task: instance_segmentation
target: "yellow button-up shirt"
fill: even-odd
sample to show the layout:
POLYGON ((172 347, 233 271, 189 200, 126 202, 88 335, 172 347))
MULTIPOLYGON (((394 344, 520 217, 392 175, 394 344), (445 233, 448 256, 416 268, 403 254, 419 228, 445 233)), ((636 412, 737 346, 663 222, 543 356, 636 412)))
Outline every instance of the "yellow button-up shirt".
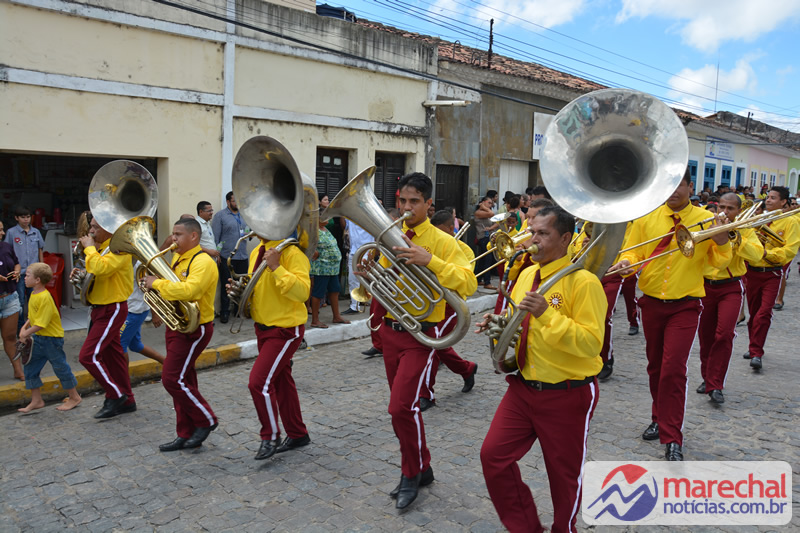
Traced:
POLYGON ((741 243, 732 245, 732 257, 731 261, 727 267, 719 269, 714 267, 707 263, 704 268, 704 278, 712 280, 720 280, 743 276, 746 272, 746 261, 752 263, 760 260, 763 256, 764 252, 764 248, 757 236, 755 229, 740 229, 741 243))
MULTIPOLYGON (((443 287, 456 291, 464 299, 475 292, 477 288, 477 279, 467 258, 453 237, 434 227, 427 219, 414 228, 413 243, 422 247, 433 255, 427 267, 435 276, 443 287)), ((440 322, 444 318, 446 302, 440 301, 425 321, 430 322, 440 322)), ((413 309, 410 305, 406 304, 403 308, 410 314, 419 316, 420 312, 413 309)), ((382 256, 379 262, 385 267, 389 268, 389 262, 382 256)), ((402 230, 405 233, 410 229, 404 222, 402 230)), ((394 318, 391 314, 387 312, 387 317, 394 318)))
MULTIPOLYGON (((706 263, 717 269, 723 269, 728 266, 732 256, 730 243, 720 246, 709 239, 696 244, 694 255, 688 259, 679 251, 646 263, 640 273, 638 285, 645 295, 664 300, 680 299, 688 296, 695 297, 705 297, 703 273, 706 263)), ((651 213, 634 221, 623 249, 667 233, 674 228, 672 208, 663 205, 651 213)), ((695 207, 690 203, 676 214, 680 217, 680 225, 689 226, 708 218, 708 213, 704 208, 695 207)), ((658 245, 659 240, 621 254, 620 260, 628 259, 632 264, 648 258, 658 245)), ((674 237, 663 251, 677 249, 674 237)))
MULTIPOLYGON (((599 354, 603 343, 607 300, 601 283, 597 277, 588 271, 580 269, 559 280, 544 294, 549 306, 539 318, 531 316, 527 340, 527 352, 525 366, 519 370, 526 379, 552 383, 556 383, 566 380, 576 380, 597 375, 602 368, 603 363, 599 354)), ((540 268, 538 264, 523 270, 512 292, 512 299, 518 304, 531 288, 536 272, 540 268)), ((569 256, 565 256, 541 268, 541 284, 571 263, 569 256)))
MULTIPOLYGON (((291 245, 282 250, 280 257, 280 266, 273 272, 269 267, 265 268, 252 293, 251 316, 256 322, 269 326, 289 328, 305 324, 308 316, 305 304, 310 294, 311 283, 310 278, 310 263, 307 257, 298 246, 291 245)), ((260 247, 273 248, 283 241, 273 240, 262 244, 251 252, 248 271, 253 272, 260 247)))
POLYGON ((476 264, 472 263, 475 257, 474 253, 469 245, 459 239, 457 242, 461 250, 464 254, 473 271, 476 264))
POLYGON ((165 300, 176 301, 197 302, 200 309, 200 325, 213 321, 214 317, 214 304, 218 274, 216 262, 207 254, 198 245, 174 258, 171 268, 180 280, 179 282, 161 279, 153 281, 153 288, 158 291, 165 300))
POLYGON ((59 312, 52 297, 46 289, 38 293, 32 293, 29 300, 29 311, 28 318, 31 326, 37 326, 43 328, 35 333, 40 336, 55 337, 64 337, 64 332, 61 321, 59 312))
POLYGON ((97 249, 104 250, 109 246, 110 238, 97 247, 91 246, 84 249, 86 269, 87 273, 92 273, 95 277, 92 287, 88 293, 88 301, 94 305, 103 305, 126 301, 133 291, 133 270, 131 256, 127 254, 115 254, 110 252, 103 255, 97 249))
POLYGON ((790 262, 798 252, 798 248, 800 248, 800 222, 796 216, 790 216, 773 222, 767 227, 784 239, 785 243, 781 246, 777 245, 770 238, 765 245, 766 255, 761 259, 757 261, 750 261, 750 266, 761 267, 765 267, 782 266, 790 262))

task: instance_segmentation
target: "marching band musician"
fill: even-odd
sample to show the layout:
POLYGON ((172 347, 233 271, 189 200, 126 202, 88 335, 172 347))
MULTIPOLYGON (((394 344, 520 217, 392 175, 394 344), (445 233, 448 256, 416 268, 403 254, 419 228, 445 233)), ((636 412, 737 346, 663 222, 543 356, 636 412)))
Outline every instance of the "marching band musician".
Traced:
MULTIPOLYGON (((387 313, 380 330, 384 352, 384 360, 390 391, 389 411, 395 433, 399 441, 402 459, 402 472, 400 484, 389 494, 396 500, 396 508, 405 509, 417 498, 418 487, 430 484, 434 480, 419 403, 420 393, 425 375, 433 362, 436 350, 422 344, 406 331, 391 313, 387 313)), ((463 297, 474 293, 477 288, 477 280, 464 254, 453 238, 434 228, 427 219, 427 209, 432 203, 431 195, 433 186, 429 177, 421 173, 411 173, 399 179, 397 205, 401 212, 411 214, 403 223, 404 239, 410 248, 395 247, 394 252, 398 259, 410 264, 424 266, 433 272, 443 287, 456 291, 463 297)), ((446 302, 440 301, 422 325, 425 334, 432 337, 437 335, 435 328, 444 317, 446 302)), ((379 260, 384 267, 389 267, 389 261, 384 256, 379 260)), ((406 308, 410 314, 415 312, 406 308)))
MULTIPOLYGON (((530 489, 522 480, 518 462, 539 439, 549 480, 554 510, 553 531, 574 531, 580 505, 582 476, 589 424, 598 401, 597 374, 603 366, 599 354, 603 339, 603 320, 606 309, 606 301, 600 281, 590 272, 580 269, 560 279, 543 295, 535 292, 541 283, 572 263, 568 251, 575 224, 574 217, 558 206, 542 208, 529 226, 533 234, 532 241, 540 249, 531 257, 535 264, 523 271, 511 295, 521 310, 530 313, 523 323, 517 350, 519 373, 505 377, 509 386, 496 412, 481 449, 481 462, 489 495, 504 526, 511 532, 544 532, 530 489)), ((477 325, 483 330, 487 324, 485 320, 477 325)))
MULTIPOLYGON (((122 348, 119 333, 127 317, 127 300, 132 292, 133 278, 132 262, 128 254, 101 253, 108 248, 112 235, 98 224, 94 217, 89 222, 89 233, 79 239, 84 249, 86 272, 95 276, 87 297, 92 307, 90 322, 87 335, 79 354, 79 361, 104 389, 106 398, 103 407, 93 416, 99 419, 108 418, 121 414, 136 411, 136 405, 131 385, 127 361, 122 348)), ((77 269, 73 269, 71 277, 75 275, 77 269)))
MULTIPOLYGON (((724 402, 723 390, 732 353, 736 322, 742 303, 744 288, 741 278, 747 272, 745 261, 754 262, 763 258, 764 249, 754 229, 740 229, 741 242, 733 245, 733 255, 730 263, 726 268, 718 269, 706 264, 704 269, 705 285, 705 295, 702 300, 703 309, 700 320, 698 333, 699 339, 702 383, 697 389, 697 393, 706 393, 712 402, 719 404, 724 402)), ((741 211, 741 199, 736 193, 726 193, 720 198, 719 207, 729 220, 735 220, 741 211)))
POLYGON ((176 427, 177 439, 159 446, 160 451, 168 452, 186 448, 195 448, 200 446, 218 425, 218 420, 207 401, 199 392, 195 361, 207 346, 213 334, 215 288, 218 280, 218 271, 216 261, 201 250, 200 243, 202 228, 197 221, 191 217, 181 219, 174 223, 172 234, 174 242, 177 246, 171 268, 180 280, 176 282, 149 275, 143 281, 146 288, 158 291, 164 300, 197 302, 200 310, 199 326, 193 333, 184 333, 167 329, 165 334, 167 355, 162 368, 162 383, 166 391, 172 396, 176 415, 176 427))
MULTIPOLYGON (((666 445, 665 456, 669 461, 682 461, 683 429, 687 384, 687 363, 698 326, 702 305, 700 300, 705 294, 703 284, 703 269, 706 263, 718 269, 725 268, 730 261, 732 254, 727 232, 722 232, 711 239, 697 243, 693 257, 688 258, 676 253, 645 263, 640 269, 639 287, 645 295, 638 300, 645 337, 650 391, 652 399, 652 421, 641 437, 645 440, 659 440, 666 445)), ((708 211, 690 204, 691 180, 688 168, 678 187, 662 206, 651 213, 634 221, 624 247, 628 247, 664 235, 661 240, 622 253, 620 261, 609 269, 609 273, 618 272, 624 277, 634 273, 630 265, 676 247, 674 233, 678 223, 688 226, 708 218, 708 211)))
POLYGON ((257 281, 252 293, 251 315, 254 321, 259 353, 251 371, 248 385, 261 426, 260 434, 261 443, 255 459, 260 460, 309 444, 310 440, 302 415, 296 386, 292 376, 292 358, 303 338, 307 316, 305 304, 309 297, 311 288, 309 260, 298 246, 288 246, 281 251, 275 249, 282 241, 262 241, 260 245, 251 252, 249 270, 254 273, 263 260, 267 265, 263 273, 257 281), (288 437, 281 443, 278 417, 282 420, 288 437))
MULTIPOLYGON (((749 350, 743 357, 750 360, 750 366, 757 370, 762 368, 762 359, 764 355, 764 345, 772 321, 773 309, 779 292, 784 266, 790 264, 800 248, 800 223, 794 215, 767 224, 769 228, 784 240, 784 244, 778 245, 767 239, 763 259, 749 262, 745 279, 745 285, 749 315, 748 325, 749 339, 749 350)), ((789 198, 789 189, 780 185, 770 188, 765 201, 765 212, 785 209, 789 198)))

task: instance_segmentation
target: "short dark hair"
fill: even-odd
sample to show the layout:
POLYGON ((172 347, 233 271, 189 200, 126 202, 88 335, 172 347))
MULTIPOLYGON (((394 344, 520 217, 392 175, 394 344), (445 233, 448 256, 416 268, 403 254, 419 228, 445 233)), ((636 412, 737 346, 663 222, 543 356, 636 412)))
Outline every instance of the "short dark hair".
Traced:
POLYGON ((534 188, 535 187, 527 187, 525 190, 525 194, 529 195, 529 196, 533 194, 534 188))
POLYGON ((425 201, 431 198, 433 187, 431 179, 426 175, 420 172, 413 172, 405 175, 401 177, 398 183, 397 188, 398 192, 405 187, 412 187, 422 194, 425 201))
POLYGON ((452 224, 454 221, 454 217, 452 211, 444 210, 437 210, 434 214, 430 219, 430 223, 435 226, 446 225, 452 224))
POLYGON ((231 191, 227 193, 225 197, 226 201, 226 202, 230 202, 231 199, 234 195, 233 191, 231 191))
POLYGON ((781 200, 788 201, 789 197, 790 197, 790 193, 788 188, 784 186, 774 186, 769 190, 771 191, 769 192, 774 191, 778 193, 781 199, 781 200))
POLYGON ((21 217, 24 216, 31 216, 32 214, 29 208, 21 205, 16 207, 15 212, 15 216, 21 217))
POLYGON ((318 195, 318 201, 320 201, 321 202, 323 198, 329 196, 327 193, 323 192, 319 192, 318 195))
POLYGON ((727 198, 732 199, 736 198, 735 199, 736 207, 741 208, 742 203, 741 199, 738 194, 732 192, 728 192, 728 193, 723 194, 720 200, 723 200, 727 198))
POLYGON ((687 185, 691 185, 692 181, 690 180, 692 179, 690 167, 687 166, 687 167, 682 178, 680 183, 684 183, 684 181, 687 185))
POLYGON ((206 201, 200 201, 197 205, 196 209, 198 216, 206 207, 211 205, 211 203, 206 201))
POLYGON ((547 207, 551 207, 555 205, 553 201, 549 199, 545 198, 538 198, 531 201, 529 205, 529 209, 538 209, 547 207))
POLYGON ((488 189, 485 196, 490 198, 492 199, 496 196, 498 196, 498 192, 496 190, 488 189))
POLYGON ((202 229, 199 223, 193 218, 181 218, 173 224, 176 225, 181 225, 185 227, 189 232, 195 232, 199 235, 203 234, 202 233, 202 229))
POLYGON ((541 209, 537 214, 537 218, 553 215, 555 217, 554 226, 561 236, 566 233, 573 234, 575 229, 575 217, 559 206, 549 206, 541 209))
POLYGON ((507 199, 506 202, 508 205, 510 209, 515 209, 519 208, 520 204, 520 196, 518 195, 513 195, 507 199))
POLYGON ((537 186, 532 189, 531 194, 534 195, 542 195, 546 198, 548 199, 552 199, 552 198, 546 188, 547 187, 541 186, 537 186))

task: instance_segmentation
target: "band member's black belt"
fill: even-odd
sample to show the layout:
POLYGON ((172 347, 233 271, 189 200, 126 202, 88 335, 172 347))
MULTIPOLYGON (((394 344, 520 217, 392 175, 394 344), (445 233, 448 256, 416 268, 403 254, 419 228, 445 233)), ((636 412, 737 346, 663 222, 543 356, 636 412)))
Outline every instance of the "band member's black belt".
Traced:
POLYGON ((682 298, 676 299, 662 299, 654 297, 647 295, 643 295, 649 298, 662 303, 676 303, 696 300, 700 300, 700 297, 690 296, 686 296, 682 298))
MULTIPOLYGON (((401 323, 391 319, 384 318, 385 325, 389 327, 395 331, 402 332, 406 330, 401 323)), ((420 322, 421 328, 423 331, 437 326, 437 322, 420 322)))
POLYGON ((741 278, 740 276, 736 276, 731 278, 715 280, 709 279, 705 279, 705 283, 711 285, 722 285, 730 283, 739 281, 741 278))
POLYGON ((111 302, 113 303, 105 304, 91 304, 91 307, 92 309, 101 308, 112 305, 116 305, 121 303, 123 302, 111 302))
POLYGON ((277 328, 279 328, 279 326, 268 326, 264 324, 259 323, 255 323, 256 327, 261 331, 268 331, 277 328))
POLYGON ((782 270, 783 266, 765 267, 759 267, 749 266, 748 264, 748 270, 754 271, 757 272, 770 272, 782 270))
POLYGON ((522 382, 531 387, 539 391, 546 390, 563 390, 576 388, 594 382, 595 376, 586 377, 582 380, 567 380, 555 383, 549 383, 533 380, 528 380, 523 377, 521 373, 516 374, 522 382))

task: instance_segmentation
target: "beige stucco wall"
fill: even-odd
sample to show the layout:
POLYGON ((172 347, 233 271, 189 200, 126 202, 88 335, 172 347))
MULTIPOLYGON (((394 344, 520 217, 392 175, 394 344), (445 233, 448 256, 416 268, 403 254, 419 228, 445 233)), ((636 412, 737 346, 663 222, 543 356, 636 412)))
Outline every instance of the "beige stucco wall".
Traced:
POLYGON ((221 93, 223 85, 223 53, 222 44, 118 25, 8 4, 0 4, 0 55, 4 64, 11 67, 89 78, 215 93, 221 93))
POLYGON ((213 200, 221 196, 221 153, 219 139, 222 109, 189 104, 96 94, 11 84, 0 84, 0 115, 3 119, 3 126, 0 130, 0 148, 5 150, 46 153, 58 155, 91 155, 119 158, 158 158, 159 208, 159 227, 163 228, 183 213, 194 213, 197 201, 213 200))
POLYGON ((418 126, 425 126, 425 116, 421 104, 426 98, 427 82, 293 57, 285 56, 239 47, 236 54, 235 102, 239 105, 263 107, 322 115, 400 123, 418 126))

